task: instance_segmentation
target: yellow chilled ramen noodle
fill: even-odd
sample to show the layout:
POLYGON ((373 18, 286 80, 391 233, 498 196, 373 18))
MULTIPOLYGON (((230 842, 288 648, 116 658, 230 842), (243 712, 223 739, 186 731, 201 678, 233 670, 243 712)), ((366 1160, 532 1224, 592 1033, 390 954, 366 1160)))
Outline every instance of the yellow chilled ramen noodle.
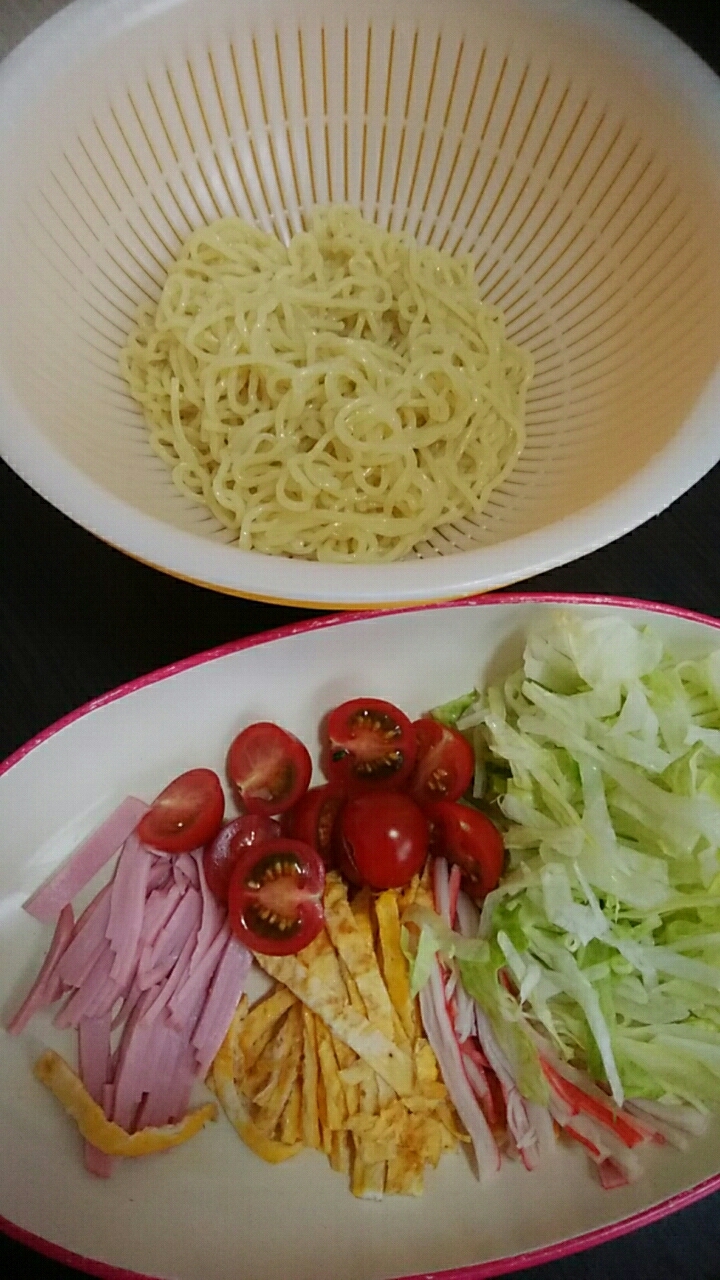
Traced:
POLYGON ((481 512, 492 490, 510 473, 524 444, 525 393, 532 373, 531 357, 508 341, 501 313, 481 301, 470 258, 457 258, 371 224, 349 207, 333 206, 314 212, 308 230, 293 236, 288 244, 237 218, 223 219, 194 232, 170 268, 159 303, 142 307, 121 357, 121 369, 148 423, 152 448, 170 465, 175 484, 184 495, 207 505, 220 522, 235 533, 239 548, 333 562, 394 560, 406 556, 438 526, 481 512))

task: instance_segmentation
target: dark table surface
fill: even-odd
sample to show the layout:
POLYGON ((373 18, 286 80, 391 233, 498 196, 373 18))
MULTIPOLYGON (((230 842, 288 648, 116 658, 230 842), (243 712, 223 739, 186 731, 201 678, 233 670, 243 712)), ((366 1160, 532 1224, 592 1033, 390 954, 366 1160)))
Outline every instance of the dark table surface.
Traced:
MULTIPOLYGON (((46 725, 93 697, 143 673, 206 648, 281 625, 307 613, 226 597, 176 581, 129 559, 94 539, 46 504, 0 462, 0 760, 46 725)), ((656 600, 720 617, 720 466, 659 517, 598 553, 534 579, 528 589, 612 594, 656 600)), ((720 1280, 720 1193, 657 1224, 593 1250, 524 1272, 528 1280, 600 1280, 617 1274, 638 1280, 720 1280)), ((715 0, 645 0, 640 6, 669 26, 720 72, 720 4, 715 0)), ((0 1233, 0 1280, 29 1272, 38 1280, 72 1280, 80 1273, 38 1256, 0 1233)), ((0 0, 0 29, 8 25, 5 48, 60 5, 63 0, 0 0)))

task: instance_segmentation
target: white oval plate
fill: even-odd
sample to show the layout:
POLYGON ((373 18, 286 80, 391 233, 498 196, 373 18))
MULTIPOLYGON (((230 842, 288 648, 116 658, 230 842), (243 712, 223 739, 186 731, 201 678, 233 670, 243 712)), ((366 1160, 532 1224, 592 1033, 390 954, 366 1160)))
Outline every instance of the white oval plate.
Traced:
MULTIPOLYGON (((19 1039, 0 1032, 0 1202, 1 1226, 17 1237, 73 1265, 108 1277, 126 1271, 176 1280, 377 1280, 450 1269, 455 1280, 493 1276, 588 1246, 664 1215, 720 1186, 720 1147, 715 1126, 686 1152, 651 1151, 645 1177, 635 1186, 605 1193, 593 1178, 582 1151, 560 1148, 537 1176, 507 1161, 499 1177, 480 1188, 462 1155, 445 1156, 419 1200, 390 1197, 379 1203, 355 1200, 324 1157, 310 1151, 280 1167, 268 1167, 246 1150, 224 1118, 171 1155, 118 1163, 109 1183, 85 1172, 74 1128, 30 1073, 33 1060, 47 1043, 70 1053, 72 1042, 39 1016, 19 1039)), ((674 649, 704 651, 720 642, 717 622, 653 606, 595 598, 505 596, 401 612, 314 620, 199 656, 135 682, 89 705, 36 738, 4 764, 0 778, 3 838, 0 850, 0 1011, 7 1016, 38 965, 50 933, 21 911, 21 902, 111 808, 130 792, 150 799, 171 776, 197 763, 221 769, 227 745, 243 723, 274 718, 312 745, 322 712, 349 696, 364 693, 387 697, 414 715, 469 688, 475 682, 517 663, 529 619, 553 605, 628 613, 636 622, 651 621, 674 649)))

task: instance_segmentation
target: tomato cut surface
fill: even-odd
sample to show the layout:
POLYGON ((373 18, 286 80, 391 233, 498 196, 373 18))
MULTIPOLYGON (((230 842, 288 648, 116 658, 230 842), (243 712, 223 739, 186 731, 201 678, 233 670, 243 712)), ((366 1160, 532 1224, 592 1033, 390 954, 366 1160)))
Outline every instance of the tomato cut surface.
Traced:
POLYGON ((324 923, 323 896, 325 873, 322 859, 313 848, 297 840, 281 837, 256 846, 245 848, 236 863, 231 876, 229 890, 229 923, 236 934, 251 950, 270 955, 288 955, 300 951, 316 937, 324 923))
POLYGON ((300 799, 282 818, 282 831, 284 835, 301 841, 313 847, 320 855, 326 867, 330 868, 334 863, 333 835, 337 816, 344 800, 344 796, 329 783, 309 789, 300 799))
POLYGON ((417 755, 409 791, 419 803, 424 804, 444 799, 457 800, 466 792, 473 778, 475 766, 474 753, 468 741, 456 730, 429 717, 424 717, 414 722, 413 727, 417 741, 417 755))
POLYGON ((418 805, 404 793, 386 792, 361 796, 348 801, 339 816, 340 868, 351 880, 354 873, 361 882, 377 890, 400 887, 408 883, 424 864, 428 852, 429 824, 418 805))
POLYGON ((268 722, 259 722, 246 727, 233 741, 228 752, 227 765, 228 775, 242 805, 249 812, 274 816, 291 808, 308 788, 312 770, 312 763, 307 749, 299 739, 276 724, 268 722))
POLYGON ((463 874, 463 887, 476 899, 481 899, 498 885, 504 862, 504 847, 501 833, 487 816, 470 806, 444 800, 427 806, 425 810, 430 826, 430 849, 433 854, 440 855, 459 866, 463 874))
POLYGON ((280 835, 280 825, 275 819, 259 814, 244 814, 223 826, 212 842, 205 847, 203 858, 203 866, 208 886, 221 904, 227 904, 230 878, 235 865, 244 850, 276 838, 280 835))
POLYGON ((197 768, 179 775, 158 795, 137 826, 138 836, 143 843, 162 852, 177 854, 197 849, 213 839, 221 826, 224 813, 225 800, 220 780, 215 772, 206 768, 197 768))
POLYGON ((369 789, 400 789, 412 772, 417 750, 417 742, 412 725, 407 716, 390 702, 373 698, 357 698, 341 704, 331 712, 327 722, 327 739, 324 762, 326 774, 330 781, 352 794, 369 789))

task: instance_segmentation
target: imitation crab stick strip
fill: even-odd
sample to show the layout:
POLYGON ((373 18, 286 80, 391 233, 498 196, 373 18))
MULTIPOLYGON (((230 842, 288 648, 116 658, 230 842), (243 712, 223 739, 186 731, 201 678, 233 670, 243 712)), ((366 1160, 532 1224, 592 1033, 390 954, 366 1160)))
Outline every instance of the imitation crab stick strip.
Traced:
POLYGON ((500 1085, 505 1103, 507 1125, 519 1151, 525 1167, 531 1170, 536 1166, 540 1156, 536 1133, 529 1116, 525 1100, 519 1091, 507 1058, 498 1044, 489 1020, 480 1006, 476 1004, 475 1013, 478 1041, 500 1085))
POLYGON ((57 919, 63 907, 68 905, 120 848, 132 833, 148 807, 144 802, 134 797, 129 797, 86 839, 69 859, 40 886, 23 904, 24 909, 41 923, 50 923, 57 919))
POLYGON ((613 1105, 609 1099, 601 1100, 561 1075, 548 1061, 541 1056, 541 1066, 550 1086, 565 1102, 575 1114, 584 1113, 616 1134, 627 1148, 631 1148, 647 1140, 649 1134, 647 1128, 613 1105))
POLYGON ((500 1169, 500 1155, 493 1136, 467 1077, 446 1004, 439 964, 435 958, 432 966, 429 980, 420 991, 420 998, 422 1021, 428 1039, 437 1059, 449 1095, 472 1141, 476 1156, 479 1178, 483 1178, 500 1169))
POLYGON ((142 1129, 131 1135, 112 1121, 108 1120, 100 1107, 92 1098, 78 1077, 61 1056, 48 1049, 33 1067, 36 1078, 50 1090, 76 1124, 83 1138, 106 1155, 132 1158, 164 1151, 182 1144, 197 1134, 207 1122, 216 1118, 218 1109, 212 1102, 188 1113, 180 1123, 142 1129))

